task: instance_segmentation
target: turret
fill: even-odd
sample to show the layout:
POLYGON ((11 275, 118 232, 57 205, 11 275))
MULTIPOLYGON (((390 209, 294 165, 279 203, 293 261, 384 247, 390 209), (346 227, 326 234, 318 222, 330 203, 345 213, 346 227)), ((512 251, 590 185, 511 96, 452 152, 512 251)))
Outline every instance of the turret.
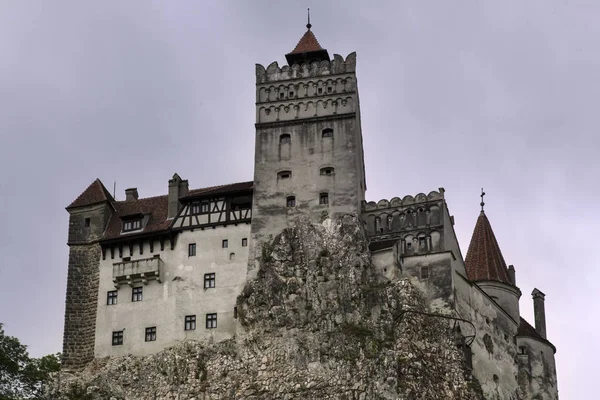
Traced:
POLYGON ((483 209, 484 204, 483 199, 484 194, 482 191, 481 211, 475 227, 465 260, 465 265, 468 278, 480 287, 505 311, 510 315, 518 325, 520 320, 519 303, 521 292, 516 285, 515 267, 507 268, 490 223, 483 209))

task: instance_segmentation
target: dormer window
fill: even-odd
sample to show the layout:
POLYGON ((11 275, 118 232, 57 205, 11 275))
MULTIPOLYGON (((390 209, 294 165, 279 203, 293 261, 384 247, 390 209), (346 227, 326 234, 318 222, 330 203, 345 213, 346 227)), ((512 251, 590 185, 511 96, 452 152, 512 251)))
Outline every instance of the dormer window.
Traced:
POLYGON ((190 210, 192 215, 195 215, 200 214, 201 210, 200 204, 196 203, 191 205, 191 210, 190 210))
POLYGON ((200 212, 203 213, 208 213, 209 211, 209 204, 208 202, 204 202, 200 204, 200 212))
POLYGON ((325 128, 327 129, 323 129, 322 133, 322 137, 325 138, 329 138, 333 137, 333 129, 329 128, 325 128))
POLYGON ((127 232, 139 230, 141 229, 141 224, 142 220, 140 217, 139 219, 135 219, 129 220, 123 222, 123 232, 127 232))

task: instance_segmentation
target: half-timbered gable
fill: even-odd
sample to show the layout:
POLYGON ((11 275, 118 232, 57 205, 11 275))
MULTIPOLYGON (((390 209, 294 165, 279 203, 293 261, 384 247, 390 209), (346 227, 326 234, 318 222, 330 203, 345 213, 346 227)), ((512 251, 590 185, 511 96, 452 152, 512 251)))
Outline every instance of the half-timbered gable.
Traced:
POLYGON ((172 224, 172 229, 175 231, 185 229, 205 228, 243 223, 249 224, 251 222, 252 208, 252 181, 229 186, 221 191, 198 192, 181 199, 182 207, 172 224))

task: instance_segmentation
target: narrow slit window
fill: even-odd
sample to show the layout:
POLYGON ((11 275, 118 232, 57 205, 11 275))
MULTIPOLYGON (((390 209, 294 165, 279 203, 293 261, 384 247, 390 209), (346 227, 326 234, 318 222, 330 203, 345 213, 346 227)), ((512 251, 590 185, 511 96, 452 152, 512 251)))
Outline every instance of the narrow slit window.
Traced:
POLYGON ((188 256, 191 257, 196 256, 196 243, 190 243, 188 246, 188 256))
POLYGON ((91 222, 90 218, 85 218, 84 222, 84 226, 86 227, 90 227, 90 222, 91 222))
POLYGON ((429 279, 430 274, 429 267, 430 266, 422 266, 421 269, 421 278, 422 280, 426 280, 429 279))
POLYGON ((322 133, 322 137, 325 138, 329 138, 333 137, 333 129, 331 128, 325 128, 327 129, 323 129, 322 133))
POLYGON ((320 172, 320 176, 321 175, 329 176, 334 174, 334 168, 332 167, 324 167, 326 168, 321 168, 320 172))
POLYGON ((208 213, 210 210, 209 204, 208 202, 204 202, 200 204, 201 213, 208 213))

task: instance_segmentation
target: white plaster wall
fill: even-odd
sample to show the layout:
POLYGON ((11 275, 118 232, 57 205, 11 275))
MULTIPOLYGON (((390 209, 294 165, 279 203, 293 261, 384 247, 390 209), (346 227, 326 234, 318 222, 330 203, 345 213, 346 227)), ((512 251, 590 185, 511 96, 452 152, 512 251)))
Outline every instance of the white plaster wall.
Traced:
MULTIPOLYGON (((487 398, 512 399, 517 389, 517 374, 518 370, 515 358, 517 351, 514 337, 517 331, 517 323, 480 289, 455 272, 454 285, 455 283, 456 310, 462 318, 469 320, 476 326, 476 336, 471 346, 473 357, 473 374, 478 379, 487 398), (486 345, 486 334, 491 340, 492 346, 486 345)), ((462 323, 461 327, 463 335, 470 334, 473 329, 462 323)))
POLYGON ((392 247, 380 250, 372 252, 372 261, 374 266, 378 273, 382 275, 391 280, 396 279, 400 277, 400 272, 396 264, 396 258, 395 253, 392 247))
MULTIPOLYGON (((132 354, 143 355, 154 353, 179 341, 187 339, 219 341, 229 338, 235 333, 234 309, 237 295, 241 292, 246 278, 248 247, 242 247, 242 238, 250 239, 250 224, 241 224, 216 227, 204 230, 184 231, 178 234, 174 250, 166 242, 164 251, 160 251, 160 246, 155 242, 153 254, 149 252, 149 244, 145 245, 144 254, 140 255, 136 244, 132 260, 146 258, 158 253, 163 262, 161 271, 162 283, 154 280, 143 286, 143 301, 131 302, 132 288, 127 285, 120 285, 118 292, 118 304, 106 305, 107 292, 115 289, 112 280, 112 264, 120 261, 115 251, 115 259, 110 259, 110 251, 105 260, 101 260, 98 307, 96 329, 95 357, 132 354), (205 318, 207 313, 218 313, 217 329, 205 329, 205 318), (204 289, 204 273, 216 273, 216 288, 204 289), (184 331, 184 316, 196 314, 196 330, 184 331), (124 345, 112 347, 112 331, 124 330, 124 345), (157 340, 152 342, 145 342, 145 327, 157 327, 157 340), (188 257, 188 243, 196 243, 196 256, 188 257), (222 239, 228 239, 228 248, 222 248, 222 239), (235 260, 230 260, 230 253, 235 253, 235 260)), ((129 250, 125 248, 122 255, 129 256, 129 250)))

